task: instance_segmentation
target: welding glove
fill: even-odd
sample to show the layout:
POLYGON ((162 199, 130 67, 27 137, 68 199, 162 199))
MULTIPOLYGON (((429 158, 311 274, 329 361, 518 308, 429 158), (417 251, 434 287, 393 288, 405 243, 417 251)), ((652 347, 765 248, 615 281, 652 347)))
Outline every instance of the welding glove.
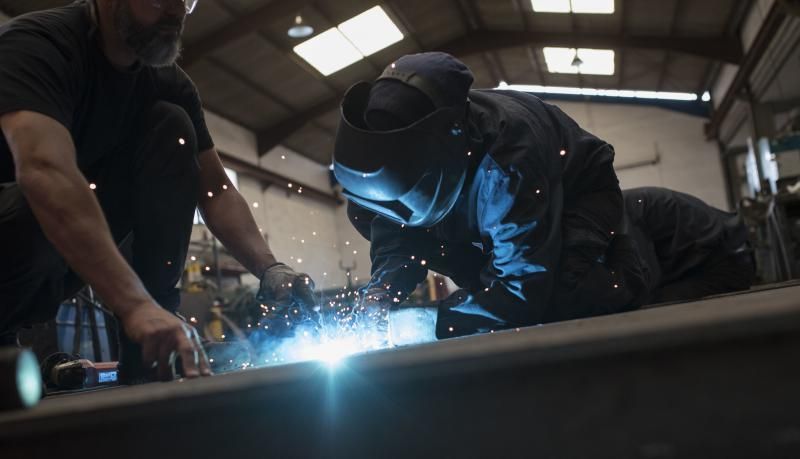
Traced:
POLYGON ((281 307, 296 305, 307 310, 312 310, 316 304, 314 297, 314 281, 306 274, 298 273, 288 266, 282 263, 277 263, 267 269, 261 276, 259 289, 256 295, 257 301, 281 307))
POLYGON ((450 338, 505 329, 513 325, 493 313, 488 305, 492 301, 492 296, 482 292, 474 294, 464 289, 460 289, 438 303, 438 313, 435 328, 435 334, 438 339, 450 338))
POLYGON ((358 305, 354 308, 353 313, 357 318, 362 327, 371 329, 381 334, 385 334, 388 340, 388 330, 389 310, 392 304, 392 299, 390 295, 385 289, 367 289, 363 295, 361 300, 358 305))

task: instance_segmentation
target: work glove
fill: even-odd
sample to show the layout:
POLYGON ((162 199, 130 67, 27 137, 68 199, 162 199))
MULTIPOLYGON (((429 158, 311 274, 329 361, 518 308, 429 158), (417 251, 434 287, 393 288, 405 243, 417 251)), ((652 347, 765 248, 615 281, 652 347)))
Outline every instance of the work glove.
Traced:
POLYGON ((266 270, 261 276, 259 289, 256 295, 256 301, 282 307, 297 305, 307 310, 312 310, 316 305, 314 297, 314 281, 306 274, 298 273, 288 266, 282 263, 277 263, 266 270))
POLYGON ((388 315, 393 301, 390 293, 383 289, 369 289, 364 294, 359 303, 354 309, 354 314, 362 320, 381 327, 385 331, 388 323, 388 315))
POLYGON ((450 338, 505 329, 512 325, 507 321, 494 314, 487 305, 492 297, 484 292, 473 294, 466 290, 460 289, 438 303, 438 311, 435 332, 437 339, 450 338))

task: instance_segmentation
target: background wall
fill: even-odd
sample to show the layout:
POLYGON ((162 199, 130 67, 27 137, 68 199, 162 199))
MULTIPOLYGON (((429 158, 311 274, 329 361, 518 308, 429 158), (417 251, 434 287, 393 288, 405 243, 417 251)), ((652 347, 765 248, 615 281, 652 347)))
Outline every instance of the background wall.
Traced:
MULTIPOLYGON (((341 267, 356 267, 352 274, 354 283, 362 282, 369 278, 369 245, 352 227, 346 217, 345 205, 335 207, 297 193, 297 185, 291 188, 272 185, 266 188, 256 179, 240 174, 238 178, 240 193, 250 205, 255 219, 276 257, 299 271, 306 272, 316 281, 318 288, 340 287, 347 284, 347 276, 341 267)), ((258 157, 255 137, 251 132, 212 113, 206 111, 206 120, 217 147, 220 151, 323 191, 330 191, 329 169, 290 150, 279 146, 262 157, 258 157)), ((254 276, 245 276, 244 282, 250 284, 258 282, 254 276)))
POLYGON ((695 195, 712 205, 724 209, 728 207, 718 145, 705 139, 704 126, 706 119, 657 107, 633 105, 552 101, 573 118, 585 129, 612 144, 616 152, 615 164, 622 188, 629 188, 643 186, 662 186, 695 195), (629 168, 625 166, 655 161, 655 164, 629 168))

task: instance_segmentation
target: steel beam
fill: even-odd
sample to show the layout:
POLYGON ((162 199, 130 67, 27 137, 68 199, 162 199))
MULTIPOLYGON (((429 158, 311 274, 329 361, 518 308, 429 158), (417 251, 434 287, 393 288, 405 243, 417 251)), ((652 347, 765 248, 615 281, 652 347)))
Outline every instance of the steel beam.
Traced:
POLYGON ((5 457, 51 457, 71 450, 85 458, 130 457, 407 457, 711 458, 800 457, 800 364, 800 285, 621 314, 457 339, 352 357, 335 371, 313 362, 254 370, 179 383, 147 385, 45 401, 32 410, 0 415, 0 449, 5 457))
POLYGON ((722 124, 737 98, 747 87, 751 75, 763 57, 781 26, 787 18, 787 14, 779 3, 775 2, 772 6, 749 50, 743 59, 734 79, 720 103, 712 114, 711 121, 705 126, 707 139, 716 139, 722 124))
POLYGON ((274 0, 236 19, 232 22, 207 34, 196 42, 186 45, 182 52, 181 65, 186 67, 205 56, 233 42, 257 31, 262 27, 273 22, 278 18, 282 18, 292 16, 314 1, 310 0, 294 0, 290 1, 280 0, 274 0))
POLYGON ((220 158, 224 166, 234 170, 243 175, 252 177, 267 185, 274 185, 287 190, 287 193, 298 194, 298 190, 302 190, 302 196, 313 199, 329 205, 338 206, 344 202, 333 193, 320 190, 282 175, 262 168, 258 166, 242 160, 223 152, 219 152, 220 158), (287 185, 291 183, 292 185, 291 190, 287 185))
MULTIPOLYGON (((589 33, 576 34, 527 31, 494 31, 478 30, 439 46, 435 49, 460 57, 478 53, 485 53, 511 47, 524 46, 559 46, 582 47, 660 49, 696 55, 707 58, 739 63, 741 50, 737 40, 725 37, 717 38, 626 36, 589 33)), ((279 144, 282 140, 314 118, 328 112, 336 107, 341 99, 342 93, 325 100, 306 111, 297 114, 259 133, 259 149, 262 154, 279 144)))

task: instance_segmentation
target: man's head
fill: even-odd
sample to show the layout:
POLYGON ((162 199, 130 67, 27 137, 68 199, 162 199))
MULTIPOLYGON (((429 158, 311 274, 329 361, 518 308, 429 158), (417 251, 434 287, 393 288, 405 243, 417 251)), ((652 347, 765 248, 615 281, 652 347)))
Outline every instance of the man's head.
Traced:
POLYGON ((145 65, 156 66, 167 66, 172 65, 180 54, 181 40, 186 14, 191 11, 187 6, 193 7, 197 0, 111 0, 114 25, 117 32, 124 43, 133 50, 136 55, 145 65))
POLYGON ((354 85, 347 93, 341 107, 341 118, 334 151, 334 173, 352 202, 401 224, 412 226, 431 226, 440 221, 451 211, 465 182, 469 151, 467 130, 468 94, 473 78, 468 68, 452 56, 442 53, 424 53, 402 57, 388 67, 374 84, 364 82, 354 85))

